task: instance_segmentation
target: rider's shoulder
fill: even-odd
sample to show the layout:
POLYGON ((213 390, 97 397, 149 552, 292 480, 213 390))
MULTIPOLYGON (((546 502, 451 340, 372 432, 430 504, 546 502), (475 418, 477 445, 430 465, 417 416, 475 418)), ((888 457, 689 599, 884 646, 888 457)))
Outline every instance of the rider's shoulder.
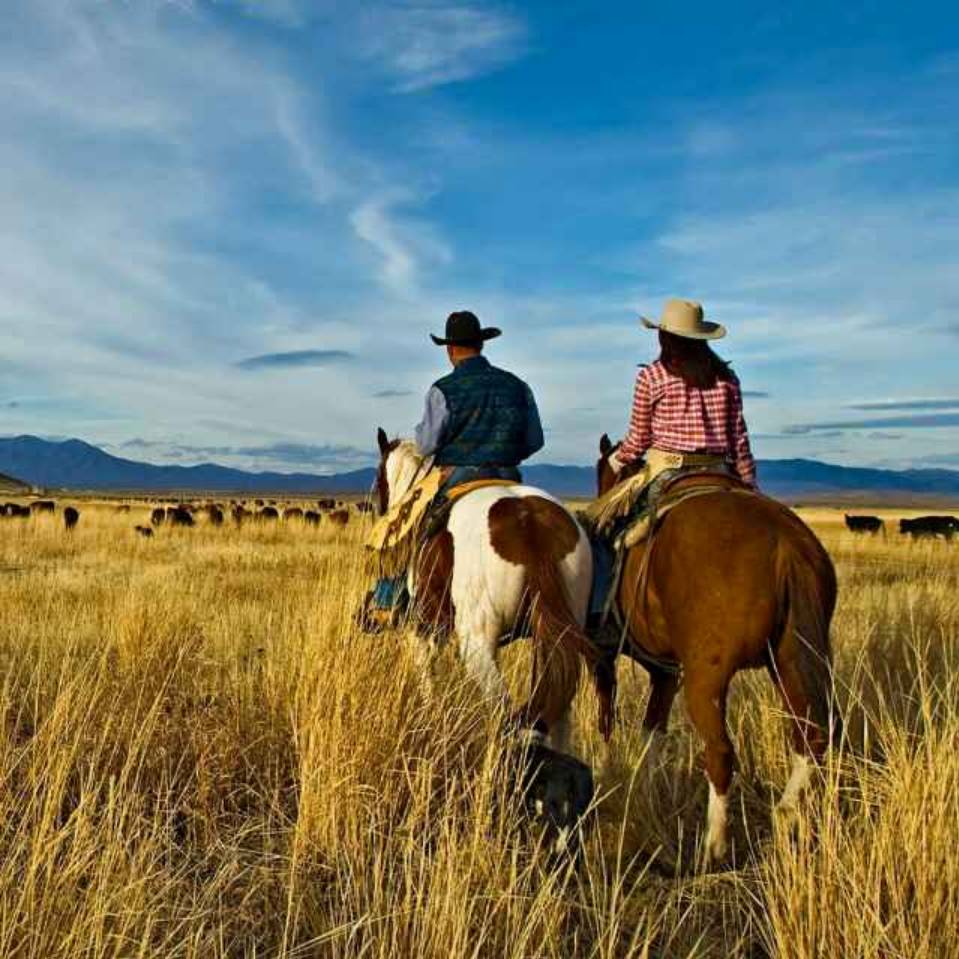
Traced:
POLYGON ((652 382, 663 380, 667 378, 669 374, 661 360, 658 359, 651 363, 639 365, 637 374, 638 378, 644 378, 652 382))

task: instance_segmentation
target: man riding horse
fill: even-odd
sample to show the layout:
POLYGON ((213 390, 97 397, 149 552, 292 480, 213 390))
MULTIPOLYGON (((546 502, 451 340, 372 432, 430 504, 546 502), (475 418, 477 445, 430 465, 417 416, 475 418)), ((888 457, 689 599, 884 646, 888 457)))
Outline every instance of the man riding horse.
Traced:
MULTIPOLYGON (((519 464, 543 448, 544 438, 539 414, 531 388, 515 375, 494 366, 482 355, 485 343, 502 335, 496 327, 483 328, 477 316, 469 311, 457 311, 448 316, 444 337, 430 335, 435 345, 445 346, 453 371, 435 382, 427 393, 423 418, 415 430, 415 446, 420 457, 430 458, 437 488, 432 503, 420 502, 417 510, 423 515, 430 507, 435 527, 437 510, 449 502, 451 492, 499 482, 521 482, 519 464)), ((406 604, 405 570, 399 575, 381 578, 367 600, 363 619, 369 629, 392 625, 406 604)))

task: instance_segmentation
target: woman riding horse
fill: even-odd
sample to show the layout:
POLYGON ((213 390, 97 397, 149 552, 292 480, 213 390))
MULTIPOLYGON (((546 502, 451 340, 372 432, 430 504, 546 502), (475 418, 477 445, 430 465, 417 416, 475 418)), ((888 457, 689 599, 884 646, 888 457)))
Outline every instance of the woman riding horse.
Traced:
POLYGON ((727 331, 720 324, 704 321, 701 304, 673 298, 667 302, 661 322, 657 324, 642 318, 647 328, 658 329, 661 352, 658 361, 642 368, 637 378, 628 432, 620 447, 609 459, 609 465, 617 475, 625 468, 646 456, 647 482, 651 482, 676 459, 661 454, 691 454, 706 466, 711 458, 715 466, 732 468, 746 486, 756 487, 756 470, 743 413, 742 396, 739 381, 728 365, 713 352, 708 341, 724 337, 727 331))
POLYGON ((727 805, 735 758, 725 719, 728 688, 733 675, 743 668, 766 667, 781 693, 793 724, 794 766, 779 806, 792 810, 811 773, 810 759, 819 760, 828 744, 833 720, 829 629, 837 595, 833 563, 813 533, 788 508, 758 493, 738 380, 707 344, 726 332, 719 324, 705 322, 700 304, 671 299, 659 324, 643 321, 648 328, 659 329, 662 355, 639 374, 629 434, 617 449, 603 436, 598 470, 600 503, 624 489, 637 490, 674 469, 660 505, 661 517, 646 544, 627 541, 614 603, 624 625, 622 652, 641 662, 649 670, 652 688, 643 725, 646 734, 664 733, 681 674, 690 719, 704 741, 706 773, 710 784, 706 851, 708 858, 721 859, 727 852, 727 805))

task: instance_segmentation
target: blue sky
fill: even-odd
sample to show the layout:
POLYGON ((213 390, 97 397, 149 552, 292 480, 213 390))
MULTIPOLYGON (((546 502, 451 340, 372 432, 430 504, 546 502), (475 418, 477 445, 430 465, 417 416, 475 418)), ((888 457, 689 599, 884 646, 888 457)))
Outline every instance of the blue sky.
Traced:
POLYGON ((468 307, 506 332, 489 355, 532 382, 548 432, 547 462, 591 462, 600 432, 622 433, 636 365, 654 357, 655 341, 636 324, 672 294, 696 298, 732 332, 720 346, 750 390, 746 411, 759 455, 894 466, 959 464, 959 13, 954 5, 921 3, 681 4, 565 2, 491 3, 470 0, 10 0, 0 41, 0 314, 0 432, 82 437, 130 457, 167 462, 218 461, 247 468, 341 470, 370 462, 376 425, 409 434, 429 383, 444 371, 444 355, 427 341, 452 309, 468 307))

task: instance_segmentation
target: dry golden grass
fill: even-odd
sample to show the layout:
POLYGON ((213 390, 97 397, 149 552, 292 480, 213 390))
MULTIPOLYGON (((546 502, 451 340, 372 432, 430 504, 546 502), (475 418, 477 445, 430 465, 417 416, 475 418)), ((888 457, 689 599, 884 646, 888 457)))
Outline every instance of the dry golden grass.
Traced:
MULTIPOLYGON (((497 727, 453 663, 448 665, 441 701, 426 709, 398 637, 357 636, 349 617, 364 588, 357 518, 345 532, 291 525, 162 530, 149 542, 131 531, 149 512, 86 504, 78 531, 64 535, 58 516, 0 523, 0 586, 3 590, 0 875, 0 955, 7 957, 111 956, 556 957, 938 957, 959 955, 955 934, 959 903, 959 588, 959 547, 853 538, 841 530, 841 512, 817 510, 812 518, 838 563, 843 591, 833 637, 849 748, 829 761, 794 830, 775 829, 769 809, 787 775, 789 758, 780 706, 764 675, 750 674, 736 681, 731 720, 741 771, 734 790, 735 850, 731 869, 703 876, 695 866, 706 795, 698 748, 677 703, 670 743, 655 769, 641 764, 638 730, 647 687, 642 674, 624 666, 613 768, 578 867, 551 868, 516 824, 497 727)), ((582 692, 578 706, 577 750, 598 766, 592 694, 582 692)), ((511 682, 522 681, 524 652, 517 647, 506 658, 511 682)))

